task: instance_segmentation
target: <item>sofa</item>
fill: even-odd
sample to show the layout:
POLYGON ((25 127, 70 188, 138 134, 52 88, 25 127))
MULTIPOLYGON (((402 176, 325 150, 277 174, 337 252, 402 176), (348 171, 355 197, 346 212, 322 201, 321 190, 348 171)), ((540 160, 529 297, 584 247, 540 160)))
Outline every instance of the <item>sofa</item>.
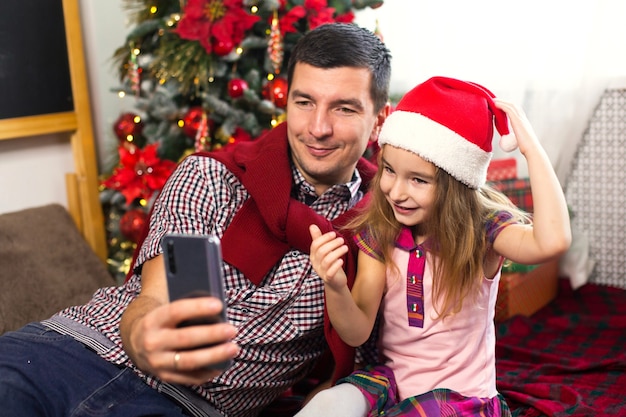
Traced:
POLYGON ((89 300, 96 289, 105 286, 115 285, 115 281, 102 260, 98 258, 80 233, 68 211, 60 204, 51 204, 8 213, 0 214, 0 334, 20 327, 27 323, 47 318, 65 307, 82 304, 89 300))

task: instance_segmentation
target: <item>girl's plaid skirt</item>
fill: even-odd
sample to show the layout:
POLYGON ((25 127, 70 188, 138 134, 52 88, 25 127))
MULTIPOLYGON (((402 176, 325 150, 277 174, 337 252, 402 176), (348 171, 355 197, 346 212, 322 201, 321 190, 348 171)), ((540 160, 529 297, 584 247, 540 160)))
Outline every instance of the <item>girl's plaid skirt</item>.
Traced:
POLYGON ((492 398, 466 397, 454 391, 447 389, 437 389, 399 401, 397 395, 397 387, 393 373, 389 367, 381 365, 367 367, 354 372, 348 377, 342 379, 337 383, 350 383, 359 388, 370 403, 370 410, 368 417, 386 416, 391 417, 395 416, 414 417, 420 416, 437 417, 456 417, 475 416, 510 417, 511 413, 503 397, 499 394, 492 398))

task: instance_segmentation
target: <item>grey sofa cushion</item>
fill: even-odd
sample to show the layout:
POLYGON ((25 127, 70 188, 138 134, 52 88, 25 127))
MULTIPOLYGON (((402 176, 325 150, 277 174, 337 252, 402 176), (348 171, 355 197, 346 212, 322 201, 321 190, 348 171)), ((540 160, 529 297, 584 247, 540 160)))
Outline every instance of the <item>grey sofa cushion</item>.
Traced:
POLYGON ((58 203, 0 215, 0 333, 18 328, 29 322, 43 319, 68 306, 82 304, 89 300, 95 290, 100 287, 115 285, 115 281, 109 273, 105 265, 95 254, 79 232, 66 209, 58 203))

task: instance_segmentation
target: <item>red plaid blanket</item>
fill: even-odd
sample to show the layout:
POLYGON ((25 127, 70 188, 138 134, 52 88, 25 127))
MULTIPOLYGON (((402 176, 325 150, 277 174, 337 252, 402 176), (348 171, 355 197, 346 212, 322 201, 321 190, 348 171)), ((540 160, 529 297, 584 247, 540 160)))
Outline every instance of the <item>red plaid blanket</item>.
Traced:
POLYGON ((505 397, 515 416, 521 417, 552 416, 607 416, 626 415, 626 291, 610 287, 588 284, 573 292, 567 280, 561 279, 558 298, 530 318, 517 316, 497 325, 497 388, 505 397))
POLYGON ((491 186, 505 194, 515 206, 529 213, 533 213, 533 203, 529 178, 515 178, 511 179, 506 179, 489 182, 491 186))

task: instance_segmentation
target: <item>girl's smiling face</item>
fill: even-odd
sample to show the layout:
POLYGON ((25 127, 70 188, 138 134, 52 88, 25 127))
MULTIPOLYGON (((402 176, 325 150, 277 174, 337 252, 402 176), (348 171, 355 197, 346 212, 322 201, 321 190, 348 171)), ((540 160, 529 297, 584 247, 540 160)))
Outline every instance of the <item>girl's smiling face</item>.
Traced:
POLYGON ((435 184, 436 166, 413 153, 387 144, 383 146, 381 167, 383 171, 380 181, 380 188, 392 208, 397 221, 406 226, 413 226, 421 224, 428 220, 435 200, 435 184))

